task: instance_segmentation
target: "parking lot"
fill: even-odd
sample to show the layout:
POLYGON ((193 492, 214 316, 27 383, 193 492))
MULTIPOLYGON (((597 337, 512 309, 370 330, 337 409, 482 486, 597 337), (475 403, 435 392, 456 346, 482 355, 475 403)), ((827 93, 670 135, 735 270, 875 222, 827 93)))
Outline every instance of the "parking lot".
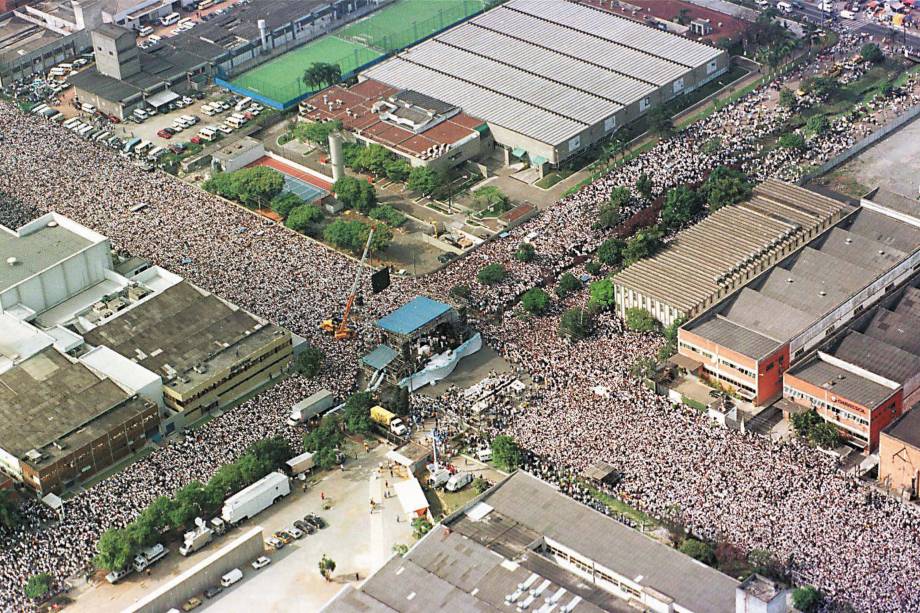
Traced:
POLYGON ((318 474, 304 492, 301 481, 292 481, 292 493, 285 499, 187 558, 178 555, 178 543, 170 543, 170 555, 153 567, 150 576, 133 575, 115 587, 104 582, 70 593, 76 599, 70 610, 89 612, 120 610, 153 589, 162 582, 178 575, 253 525, 262 525, 265 539, 275 531, 288 528, 294 521, 314 511, 329 524, 324 529, 295 541, 280 550, 266 553, 273 562, 257 572, 250 565, 243 569, 243 580, 197 609, 212 611, 316 611, 346 583, 355 581, 356 572, 362 581, 389 558, 396 544, 412 545, 411 526, 405 521, 396 522, 400 504, 396 498, 383 499, 380 492, 382 479, 370 479, 378 465, 386 462, 387 445, 377 445, 368 452, 358 451, 358 459, 347 461, 345 471, 334 470, 318 474), (331 582, 325 581, 318 572, 318 563, 324 553, 337 563, 331 582), (369 499, 372 495, 383 502, 373 514, 369 513, 369 499), (323 510, 323 496, 331 502, 331 509, 323 510))

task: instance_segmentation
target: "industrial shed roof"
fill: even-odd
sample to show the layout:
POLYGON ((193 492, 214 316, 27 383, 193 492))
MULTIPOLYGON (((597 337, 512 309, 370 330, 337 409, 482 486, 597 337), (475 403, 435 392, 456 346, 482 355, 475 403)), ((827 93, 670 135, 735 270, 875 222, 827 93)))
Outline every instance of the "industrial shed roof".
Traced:
POLYGON ((818 356, 814 357, 788 371, 788 375, 794 377, 818 387, 831 391, 835 395, 847 399, 871 410, 875 408, 891 397, 895 390, 886 386, 822 360, 818 356))

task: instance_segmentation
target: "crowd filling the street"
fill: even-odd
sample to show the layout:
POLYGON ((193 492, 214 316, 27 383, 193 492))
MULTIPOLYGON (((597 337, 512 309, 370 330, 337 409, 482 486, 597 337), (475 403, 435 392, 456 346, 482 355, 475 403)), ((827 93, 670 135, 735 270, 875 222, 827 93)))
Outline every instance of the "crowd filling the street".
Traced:
MULTIPOLYGON (((690 534, 745 550, 768 550, 797 583, 813 584, 833 599, 861 611, 920 611, 917 564, 920 554, 920 511, 883 496, 839 469, 834 459, 795 439, 781 442, 720 427, 694 409, 674 406, 645 387, 629 371, 638 358, 654 356, 663 342, 659 336, 629 331, 613 312, 594 314, 592 337, 576 342, 557 334, 563 310, 587 303, 587 287, 563 296, 543 317, 513 317, 519 295, 537 285, 552 287, 563 272, 585 273, 583 259, 618 231, 596 225, 600 211, 616 188, 627 187, 633 192, 619 211, 623 220, 640 213, 673 186, 701 184, 712 170, 722 165, 740 170, 753 182, 773 177, 793 182, 920 101, 918 81, 911 77, 885 100, 866 103, 835 120, 801 147, 764 148, 764 140, 779 131, 794 110, 777 102, 781 91, 819 73, 807 64, 774 78, 674 134, 563 199, 537 217, 428 276, 396 279, 388 289, 373 296, 367 286, 355 341, 333 341, 317 324, 342 308, 357 262, 167 174, 144 172, 110 150, 92 146, 60 126, 21 112, 14 104, 0 101, 0 223, 13 229, 45 212, 55 211, 110 237, 116 249, 149 259, 213 293, 301 335, 326 354, 322 372, 312 380, 294 374, 194 430, 164 439, 147 455, 66 500, 62 518, 35 501, 24 504, 21 525, 0 538, 0 610, 28 610, 22 586, 34 573, 50 573, 59 591, 68 577, 91 574, 97 539, 109 526, 124 526, 157 497, 171 494, 193 480, 204 482, 221 466, 235 460, 256 440, 281 435, 299 449, 303 430, 285 424, 292 405, 323 388, 343 399, 356 390, 360 356, 374 345, 373 321, 421 294, 448 301, 454 287, 468 285, 471 323, 514 369, 514 375, 492 375, 487 392, 505 388, 516 375, 533 381, 520 399, 503 392, 490 396, 493 418, 466 438, 473 448, 500 434, 511 434, 528 453, 526 468, 560 486, 579 500, 598 506, 574 481, 584 469, 602 459, 624 475, 610 493, 648 514, 683 525, 690 534), (497 263, 506 269, 504 280, 488 285, 474 281, 482 266, 497 263), (537 254, 529 262, 515 256, 526 236, 537 254), (633 188, 643 175, 652 182, 649 198, 633 188)), ((458 387, 436 396, 412 394, 412 423, 419 423, 436 410, 452 423, 469 422, 474 399, 458 387)), ((865 41, 859 34, 844 34, 822 59, 851 58, 865 41)), ((867 67, 854 64, 836 79, 855 79, 867 67)), ((807 92, 795 102, 802 107, 815 102, 807 92)))

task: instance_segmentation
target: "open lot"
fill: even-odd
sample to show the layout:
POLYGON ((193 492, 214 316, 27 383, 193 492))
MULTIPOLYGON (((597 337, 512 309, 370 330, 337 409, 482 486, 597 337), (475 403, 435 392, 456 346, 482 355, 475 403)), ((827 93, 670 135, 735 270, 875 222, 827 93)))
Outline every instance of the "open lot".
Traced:
POLYGON ((70 610, 91 612, 120 610, 168 579, 181 573, 251 526, 260 525, 266 538, 275 531, 287 528, 296 520, 311 512, 319 514, 328 524, 327 528, 293 542, 280 551, 266 553, 273 561, 268 567, 255 572, 251 567, 243 568, 244 580, 212 600, 206 600, 202 611, 316 611, 346 583, 355 580, 355 573, 363 580, 391 556, 395 544, 412 545, 411 525, 404 521, 395 521, 400 509, 397 498, 383 499, 381 479, 371 479, 378 464, 386 462, 387 445, 377 445, 366 454, 361 449, 356 460, 348 460, 345 471, 326 471, 309 482, 305 493, 300 481, 292 481, 292 494, 279 503, 187 558, 179 556, 177 542, 170 545, 171 553, 153 568, 150 576, 135 575, 115 587, 103 582, 71 594, 76 599, 70 610), (333 580, 328 583, 320 576, 317 565, 324 553, 337 562, 333 580), (373 515, 368 512, 368 502, 371 497, 384 503, 373 515), (323 511, 321 494, 331 501, 332 509, 323 511))

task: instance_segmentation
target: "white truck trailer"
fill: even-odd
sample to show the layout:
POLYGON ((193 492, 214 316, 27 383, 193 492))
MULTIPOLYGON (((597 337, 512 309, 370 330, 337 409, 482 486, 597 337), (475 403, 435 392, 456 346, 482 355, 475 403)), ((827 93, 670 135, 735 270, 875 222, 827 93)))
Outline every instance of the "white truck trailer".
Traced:
POLYGON ((278 472, 273 472, 227 499, 222 510, 221 517, 228 525, 234 525, 259 513, 290 493, 290 486, 288 476, 278 472))
POLYGON ((306 452, 287 460, 283 469, 292 477, 310 470, 314 467, 314 453, 306 452))
POLYGON ((329 390, 322 390, 299 402, 293 406, 287 422, 289 426, 293 426, 301 424, 331 408, 334 403, 334 395, 329 390))

